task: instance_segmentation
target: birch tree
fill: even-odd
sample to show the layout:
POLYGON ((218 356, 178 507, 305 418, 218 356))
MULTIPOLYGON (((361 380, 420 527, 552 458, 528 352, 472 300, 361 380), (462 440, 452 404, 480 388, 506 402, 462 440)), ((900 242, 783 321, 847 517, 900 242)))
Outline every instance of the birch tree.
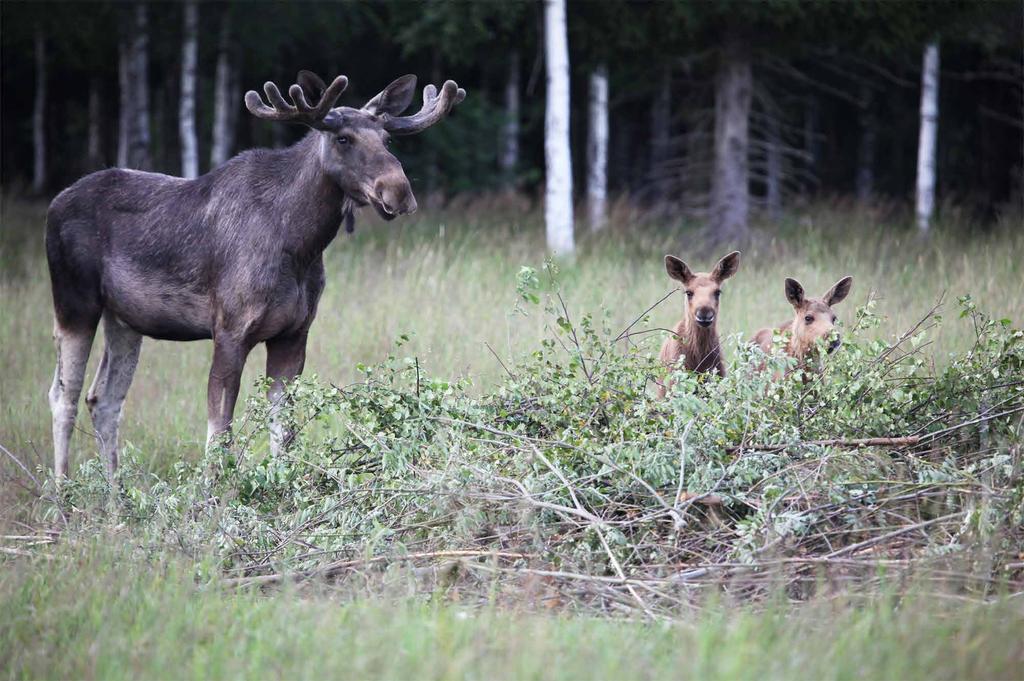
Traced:
POLYGON ((129 166, 129 147, 131 112, 132 102, 131 97, 130 56, 129 39, 126 30, 121 30, 118 41, 118 72, 119 94, 118 133, 117 158, 117 166, 124 168, 129 166))
POLYGON ((513 50, 509 56, 504 95, 505 118, 501 131, 501 138, 499 158, 499 167, 507 184, 512 185, 514 181, 515 172, 519 162, 520 98, 521 62, 519 50, 513 50))
POLYGON ((118 150, 118 166, 145 169, 151 169, 148 72, 148 16, 146 3, 139 3, 130 8, 130 13, 122 23, 118 44, 120 99, 118 150))
POLYGON ((607 172, 609 121, 608 101, 609 95, 609 82, 607 68, 604 64, 594 69, 590 76, 589 89, 587 161, 587 185, 588 219, 591 231, 599 231, 605 227, 607 220, 607 172))
POLYGON ((218 44, 218 54, 215 74, 213 128, 211 155, 211 167, 217 167, 226 161, 230 156, 234 141, 234 129, 232 125, 233 118, 231 109, 238 105, 232 98, 234 76, 231 55, 230 17, 227 10, 223 13, 218 44))
POLYGON ((182 176, 190 179, 199 176, 198 146, 196 132, 195 112, 198 41, 198 6, 194 0, 190 0, 183 6, 183 29, 181 79, 181 92, 179 102, 179 135, 181 151, 181 168, 182 176))
POLYGON ((938 106, 939 72, 939 45, 937 40, 927 44, 923 54, 921 87, 920 126, 917 166, 916 197, 916 216, 919 230, 924 233, 928 232, 934 209, 935 181, 936 177, 936 146, 939 111, 938 106))
POLYGON ((729 40, 721 53, 715 80, 715 127, 711 206, 711 216, 719 241, 734 243, 746 235, 748 227, 749 203, 748 174, 749 120, 753 83, 752 68, 749 52, 734 38, 729 40))
POLYGON ((565 0, 544 0, 545 54, 547 81, 545 127, 545 216, 547 247, 560 256, 573 257, 575 249, 572 192, 572 176, 569 127, 570 103, 569 78, 569 62, 565 5, 565 0))
POLYGON ((37 26, 34 36, 35 84, 32 120, 33 158, 32 192, 41 193, 45 188, 47 175, 46 156, 46 127, 45 113, 47 98, 47 86, 46 82, 47 70, 47 60, 45 35, 42 29, 37 26))

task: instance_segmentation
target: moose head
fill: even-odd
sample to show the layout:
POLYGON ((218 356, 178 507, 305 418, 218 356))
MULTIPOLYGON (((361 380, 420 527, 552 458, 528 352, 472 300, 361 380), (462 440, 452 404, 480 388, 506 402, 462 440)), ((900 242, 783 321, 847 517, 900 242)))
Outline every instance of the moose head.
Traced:
POLYGON ((790 278, 785 279, 785 290, 787 299, 794 308, 795 316, 792 325, 792 355, 802 357, 812 350, 818 341, 824 339, 827 343, 827 352, 832 353, 841 345, 840 335, 835 328, 837 317, 831 308, 846 298, 852 288, 852 276, 847 276, 837 281, 821 298, 807 298, 800 282, 790 278))
POLYGON ((439 90, 431 84, 423 89, 423 104, 420 111, 410 116, 401 116, 413 99, 416 83, 415 75, 406 75, 397 79, 359 108, 333 106, 348 85, 346 76, 337 76, 329 86, 313 72, 303 70, 288 91, 292 103, 287 102, 273 82, 265 82, 264 89, 268 104, 253 90, 245 94, 245 104, 252 114, 262 119, 302 124, 320 133, 319 161, 324 172, 357 206, 371 205, 385 221, 416 211, 417 203, 401 164, 388 148, 391 137, 419 133, 444 118, 454 106, 465 98, 465 91, 448 79, 439 90))
POLYGON ((740 259, 740 251, 734 251, 720 259, 712 271, 694 273, 684 261, 672 255, 665 255, 666 270, 669 276, 683 284, 687 300, 685 318, 688 326, 690 320, 704 328, 710 328, 715 322, 719 307, 722 282, 732 276, 738 271, 740 259))

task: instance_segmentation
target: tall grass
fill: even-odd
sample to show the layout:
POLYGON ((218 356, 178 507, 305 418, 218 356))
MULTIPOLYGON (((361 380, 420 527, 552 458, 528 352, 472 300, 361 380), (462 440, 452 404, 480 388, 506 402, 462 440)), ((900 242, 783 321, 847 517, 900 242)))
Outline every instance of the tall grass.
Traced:
POLYGON ((64 550, 48 563, 26 563, 0 573, 0 676, 8 678, 143 679, 200 678, 377 678, 400 679, 502 678, 529 679, 942 679, 1015 679, 1024 660, 1024 611, 1019 604, 984 605, 919 597, 834 598, 790 609, 780 601, 757 610, 710 604, 703 610, 681 613, 678 623, 649 624, 458 606, 457 592, 410 600, 397 586, 390 599, 367 602, 317 586, 265 595, 197 589, 191 565, 171 563, 155 570, 142 564, 111 535, 92 543, 64 550))

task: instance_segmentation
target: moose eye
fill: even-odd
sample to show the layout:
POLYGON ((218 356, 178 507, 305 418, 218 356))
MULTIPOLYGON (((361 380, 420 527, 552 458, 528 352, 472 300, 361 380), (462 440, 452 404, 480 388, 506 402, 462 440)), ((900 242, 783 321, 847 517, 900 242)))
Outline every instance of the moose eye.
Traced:
POLYGON ((687 298, 693 298, 694 294, 694 292, 689 290, 687 290, 686 293, 687 298))
POLYGON ((716 299, 721 297, 722 291, 720 290, 716 290, 714 293, 714 295, 716 299))
POLYGON ((345 135, 341 135, 336 138, 336 143, 343 146, 350 144, 351 140, 350 136, 345 135))
POLYGON ((814 322, 814 316, 812 315, 807 315, 804 317, 804 321, 808 324, 810 324, 814 322))
POLYGON ((834 314, 832 317, 832 322, 834 325, 837 321, 837 318, 834 314))

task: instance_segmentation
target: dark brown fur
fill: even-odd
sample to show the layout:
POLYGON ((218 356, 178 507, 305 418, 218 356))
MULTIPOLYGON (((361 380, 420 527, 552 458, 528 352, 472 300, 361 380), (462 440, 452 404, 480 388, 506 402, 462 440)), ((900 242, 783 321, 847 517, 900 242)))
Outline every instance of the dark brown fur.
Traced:
POLYGON ((66 450, 91 339, 102 316, 115 336, 123 329, 120 347, 107 346, 103 360, 110 376, 96 378, 89 402, 113 419, 106 442, 100 442, 112 472, 116 457, 116 424, 132 372, 116 370, 122 355, 137 357, 142 336, 173 340, 214 339, 214 352, 208 387, 208 437, 229 429, 238 392, 241 372, 250 350, 261 341, 267 343, 267 374, 273 379, 272 398, 282 395, 283 383, 303 371, 307 335, 325 282, 322 253, 359 206, 372 205, 385 220, 416 211, 416 200, 399 160, 387 149, 389 134, 413 134, 439 120, 465 93, 448 80, 440 95, 429 85, 421 113, 399 118, 413 97, 415 77, 401 77, 360 109, 332 106, 347 81, 339 76, 326 92, 322 81, 305 71, 290 93, 297 107, 286 104, 270 83, 265 87, 273 108, 263 105, 254 91, 246 95, 247 106, 257 117, 303 123, 313 129, 289 149, 246 151, 194 181, 135 170, 109 169, 85 176, 55 198, 47 213, 46 248, 53 293, 58 366, 50 396, 53 411, 57 476, 67 474, 66 450), (304 100, 319 102, 314 109, 304 100))

